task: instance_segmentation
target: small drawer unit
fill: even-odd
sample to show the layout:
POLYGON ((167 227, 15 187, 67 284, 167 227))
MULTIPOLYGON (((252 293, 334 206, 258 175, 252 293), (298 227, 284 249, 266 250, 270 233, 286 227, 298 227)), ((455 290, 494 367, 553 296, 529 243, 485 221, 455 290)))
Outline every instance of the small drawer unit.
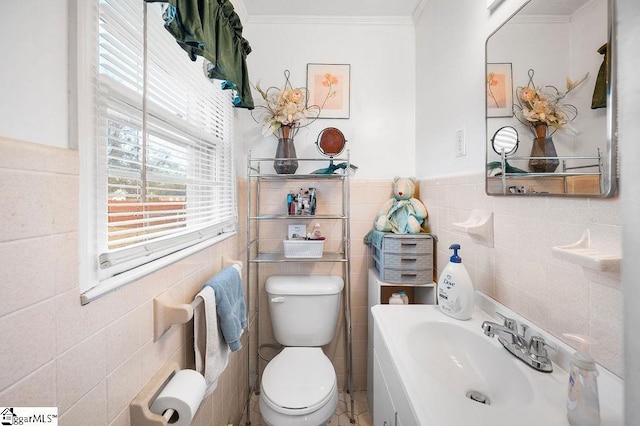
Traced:
POLYGON ((426 233, 416 234, 400 234, 375 232, 371 246, 372 250, 372 267, 378 274, 381 280, 388 283, 409 284, 430 284, 433 280, 433 239, 431 235, 426 233))

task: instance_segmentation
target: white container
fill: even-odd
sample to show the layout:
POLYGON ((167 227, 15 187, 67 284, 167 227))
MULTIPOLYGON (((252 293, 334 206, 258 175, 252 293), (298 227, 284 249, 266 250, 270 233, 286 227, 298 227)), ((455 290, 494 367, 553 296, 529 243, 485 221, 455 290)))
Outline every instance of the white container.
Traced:
POLYGON ((284 254, 285 258, 321 258, 323 254, 323 250, 324 240, 283 240, 284 248, 284 254))
POLYGON ((409 304, 409 300, 408 296, 404 290, 402 290, 398 292, 403 302, 403 304, 407 305, 409 304))
POLYGON ((438 283, 438 303, 442 312, 451 317, 461 320, 466 320, 470 318, 474 307, 474 288, 468 273, 462 262, 461 257, 456 253, 460 248, 460 244, 452 244, 449 248, 455 250, 449 262, 441 273, 438 283))
POLYGON ((398 293, 393 293, 389 299, 388 303, 391 305, 400 305, 404 304, 403 300, 400 294, 398 293))
POLYGON ((569 334, 564 334, 565 337, 580 342, 580 350, 575 353, 570 361, 569 381, 567 407, 567 417, 571 426, 599 426, 601 422, 597 381, 598 372, 596 369, 596 363, 589 353, 589 345, 595 342, 593 340, 585 336, 569 334))

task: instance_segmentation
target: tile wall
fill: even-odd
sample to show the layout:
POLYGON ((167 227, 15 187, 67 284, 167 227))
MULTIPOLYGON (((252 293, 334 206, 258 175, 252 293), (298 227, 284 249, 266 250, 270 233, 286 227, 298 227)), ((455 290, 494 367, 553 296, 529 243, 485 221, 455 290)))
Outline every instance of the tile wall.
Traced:
MULTIPOLYGON (((222 254, 245 259, 246 181, 239 181, 240 228, 237 236, 196 254, 87 305, 80 307, 77 281, 78 195, 78 156, 74 151, 0 138, 1 217, 0 224, 0 261, 5 281, 0 288, 0 331, 4 344, 0 346, 0 405, 28 405, 57 406, 65 424, 129 425, 128 403, 167 360, 177 360, 182 367, 192 367, 191 326, 174 327, 157 342, 153 342, 152 297, 168 289, 180 300, 191 300, 204 281, 219 270, 222 254)), ((553 333, 577 332, 593 336, 600 344, 592 350, 598 362, 615 373, 621 375, 622 297, 619 276, 594 273, 551 257, 551 247, 576 242, 586 228, 591 231, 593 241, 605 251, 620 250, 619 200, 487 197, 484 193, 484 183, 480 175, 422 180, 420 197, 428 208, 431 230, 439 237, 437 263, 440 269, 447 261, 449 244, 455 241, 463 244, 462 255, 477 288, 553 333), (492 250, 473 243, 469 237, 451 229, 450 223, 464 221, 472 207, 495 212, 495 246, 492 250)), ((351 180, 351 276, 354 388, 366 389, 367 293, 368 248, 362 242, 381 204, 391 197, 391 180, 351 180)), ((245 350, 231 356, 230 364, 213 395, 202 405, 194 425, 217 425, 237 422, 244 407, 247 354, 245 350)), ((257 339, 259 326, 260 343, 273 343, 263 283, 251 290, 251 339, 257 339), (260 318, 257 322, 256 297, 260 297, 260 318)), ((324 349, 334 362, 342 388, 346 378, 343 322, 339 324, 335 341, 324 349)), ((333 265, 265 265, 261 276, 278 273, 339 273, 333 265)), ((318 209, 325 209, 340 198, 336 188, 318 186, 318 209)), ((275 246, 280 244, 287 230, 280 223, 263 228, 275 246)), ((282 197, 290 188, 276 188, 267 197, 271 209, 281 209, 282 197)), ((328 223, 322 225, 331 245, 339 238, 339 231, 328 223)), ((246 349, 249 337, 245 335, 243 343, 246 349)))
MULTIPOLYGON (((128 404, 161 367, 170 360, 175 360, 184 368, 193 368, 192 322, 171 329, 157 341, 153 341, 153 297, 169 289, 179 301, 190 301, 208 278, 221 269, 221 256, 244 257, 242 231, 237 236, 204 250, 88 304, 81 307, 78 286, 78 211, 79 161, 76 151, 0 138, 0 249, 0 268, 3 278, 0 289, 0 333, 3 342, 0 351, 0 406, 58 406, 61 425, 129 425, 128 404)), ((226 425, 240 420, 246 395, 246 370, 247 350, 230 355, 230 364, 221 378, 217 389, 201 406, 193 425, 226 425)), ((247 347, 246 334, 242 346, 247 347)))
POLYGON ((421 198, 429 209, 431 230, 440 238, 437 247, 437 266, 440 271, 448 261, 450 244, 458 241, 462 246, 461 254, 476 288, 560 338, 563 333, 578 333, 592 336, 599 343, 591 350, 594 357, 601 365, 621 377, 623 368, 622 349, 622 292, 619 274, 596 272, 552 257, 552 247, 571 244, 579 240, 585 230, 590 231, 593 248, 605 253, 621 253, 620 209, 619 198, 603 199, 544 197, 502 197, 485 195, 483 177, 479 174, 421 180, 421 198), (466 221, 471 208, 494 212, 495 246, 491 248, 476 244, 466 235, 452 229, 451 223, 466 221))

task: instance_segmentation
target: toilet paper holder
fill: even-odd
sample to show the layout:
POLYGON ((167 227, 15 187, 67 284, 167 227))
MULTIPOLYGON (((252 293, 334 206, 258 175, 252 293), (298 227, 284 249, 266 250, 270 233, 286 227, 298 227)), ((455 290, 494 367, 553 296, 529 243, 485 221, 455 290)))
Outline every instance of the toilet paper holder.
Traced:
MULTIPOLYGON (((180 303, 176 302, 170 291, 166 291, 153 299, 154 323, 154 341, 158 340, 172 325, 183 324, 187 322, 193 318, 193 310, 197 301, 190 304, 180 303)), ((226 256, 222 256, 222 267, 236 266, 241 269, 243 265, 241 261, 231 259, 226 256)), ((197 298, 198 302, 201 302, 201 298, 197 298)))
POLYGON ((173 361, 166 364, 138 394, 129 405, 130 417, 131 426, 166 426, 174 413, 174 410, 169 409, 162 415, 151 412, 150 407, 153 402, 163 388, 180 369, 177 362, 173 361))

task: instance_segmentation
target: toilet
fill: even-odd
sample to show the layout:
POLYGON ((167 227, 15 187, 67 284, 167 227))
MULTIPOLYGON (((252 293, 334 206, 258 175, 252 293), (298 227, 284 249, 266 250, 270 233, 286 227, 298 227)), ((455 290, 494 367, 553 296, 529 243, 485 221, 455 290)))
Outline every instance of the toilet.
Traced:
POLYGON ((283 350, 268 363, 262 375, 259 405, 263 420, 270 426, 316 426, 325 425, 332 417, 337 407, 338 397, 336 373, 330 360, 324 353, 321 347, 331 342, 334 336, 340 308, 340 298, 344 283, 343 278, 336 276, 271 276, 267 278, 265 285, 274 335, 277 342, 284 346, 283 350))

